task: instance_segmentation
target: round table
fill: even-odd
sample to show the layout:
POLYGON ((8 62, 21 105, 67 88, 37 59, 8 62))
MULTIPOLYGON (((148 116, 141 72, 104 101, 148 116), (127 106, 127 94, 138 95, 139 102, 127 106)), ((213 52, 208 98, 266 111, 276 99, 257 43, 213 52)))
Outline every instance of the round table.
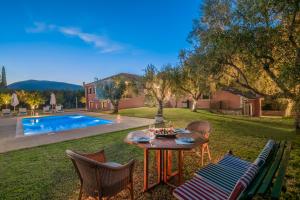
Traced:
POLYGON ((182 184, 183 157, 183 150, 190 150, 202 145, 208 142, 208 140, 202 137, 201 134, 191 133, 177 134, 176 138, 156 138, 152 139, 149 143, 141 143, 137 142, 132 138, 139 137, 149 137, 150 134, 148 130, 140 130, 134 131, 129 133, 125 139, 125 142, 129 144, 135 145, 143 149, 144 149, 144 191, 147 191, 152 188, 159 184, 167 184, 171 186, 175 186, 168 182, 169 179, 177 175, 178 177, 178 184, 182 184), (156 161, 157 165, 158 181, 154 184, 149 187, 148 181, 149 173, 148 175, 149 169, 149 150, 156 150, 156 161), (175 139, 182 137, 189 137, 193 138, 196 142, 189 144, 180 145, 176 143, 175 139), (176 172, 172 172, 172 151, 177 151, 178 155, 178 169, 176 172))

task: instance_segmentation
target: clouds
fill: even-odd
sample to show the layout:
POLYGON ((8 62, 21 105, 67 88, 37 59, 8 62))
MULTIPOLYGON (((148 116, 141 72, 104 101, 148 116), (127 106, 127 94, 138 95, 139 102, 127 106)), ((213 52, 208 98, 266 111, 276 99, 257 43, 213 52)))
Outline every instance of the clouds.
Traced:
POLYGON ((117 52, 123 50, 126 46, 122 44, 115 41, 113 41, 106 37, 102 35, 85 32, 80 29, 80 28, 61 26, 54 25, 52 24, 48 24, 41 22, 35 22, 32 27, 27 28, 24 30, 28 33, 39 33, 53 31, 58 32, 66 36, 71 37, 77 38, 84 42, 93 46, 98 49, 101 53, 108 53, 117 52))

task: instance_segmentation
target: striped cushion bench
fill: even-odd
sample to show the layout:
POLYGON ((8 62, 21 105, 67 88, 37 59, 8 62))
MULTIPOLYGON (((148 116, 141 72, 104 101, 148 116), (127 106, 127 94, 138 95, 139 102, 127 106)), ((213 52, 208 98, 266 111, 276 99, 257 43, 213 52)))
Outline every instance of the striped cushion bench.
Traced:
POLYGON ((275 144, 275 141, 273 140, 269 140, 263 149, 260 153, 257 158, 254 162, 254 164, 258 165, 260 167, 263 165, 270 154, 270 153, 272 150, 275 144))
MULTIPOLYGON (((223 188, 224 184, 219 184, 217 180, 211 181, 214 179, 208 179, 198 174, 198 175, 189 181, 188 181, 179 187, 174 190, 173 194, 177 199, 182 200, 223 200, 228 199, 232 200, 237 199, 240 194, 242 193, 255 177, 258 171, 258 167, 255 165, 251 165, 245 173, 239 178, 234 182, 234 186, 229 190, 228 188, 223 188)), ((218 180, 224 175, 220 174, 218 180)))
POLYGON ((235 200, 239 198, 242 193, 243 192, 245 191, 248 186, 249 186, 256 176, 259 170, 258 166, 257 166, 253 164, 237 182, 235 186, 230 195, 229 200, 235 200))
POLYGON ((290 152, 292 147, 291 143, 283 141, 279 142, 274 142, 273 140, 269 140, 254 163, 251 163, 240 159, 230 154, 225 155, 223 159, 216 164, 210 164, 197 172, 194 178, 175 189, 173 193, 176 198, 182 200, 206 200, 211 199, 218 200, 225 199, 229 200, 244 199, 252 199, 255 195, 259 195, 264 198, 269 196, 273 199, 279 199, 281 191, 284 191, 284 185, 285 181, 284 179, 290 152))
POLYGON ((217 164, 210 164, 195 173, 196 176, 199 176, 204 178, 223 188, 225 190, 230 193, 233 189, 237 181, 242 177, 244 173, 243 171, 239 171, 228 167, 217 164))
POLYGON ((252 163, 241 159, 237 157, 232 155, 233 154, 227 154, 217 163, 219 164, 235 170, 240 171, 244 173, 250 167, 252 163))
POLYGON ((221 200, 228 199, 230 195, 230 192, 227 192, 218 186, 208 180, 204 178, 199 177, 195 177, 188 181, 173 191, 173 194, 177 199, 182 200, 221 200))

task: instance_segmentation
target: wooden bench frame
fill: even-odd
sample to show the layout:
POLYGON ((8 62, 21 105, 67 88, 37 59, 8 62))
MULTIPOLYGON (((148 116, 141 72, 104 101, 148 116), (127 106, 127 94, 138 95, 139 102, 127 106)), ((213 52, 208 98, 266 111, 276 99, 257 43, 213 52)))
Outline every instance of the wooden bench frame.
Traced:
POLYGON ((286 192, 285 181, 285 175, 288 163, 290 153, 291 149, 291 142, 282 141, 276 143, 273 148, 265 163, 261 168, 255 178, 246 190, 242 194, 239 199, 251 199, 255 196, 267 197, 271 197, 271 199, 279 199, 280 197, 281 191, 286 192))

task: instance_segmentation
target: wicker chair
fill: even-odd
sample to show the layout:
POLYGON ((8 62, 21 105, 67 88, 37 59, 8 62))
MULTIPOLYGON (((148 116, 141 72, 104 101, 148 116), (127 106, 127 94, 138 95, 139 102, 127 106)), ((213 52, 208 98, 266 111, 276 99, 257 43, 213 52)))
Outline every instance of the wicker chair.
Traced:
POLYGON ((103 198, 108 199, 121 191, 125 189, 129 189, 131 198, 132 200, 134 199, 133 188, 133 178, 134 160, 129 161, 127 164, 123 165, 117 163, 111 162, 106 162, 106 158, 103 150, 95 153, 87 154, 80 153, 69 150, 66 150, 67 155, 71 158, 81 183, 79 196, 78 200, 82 198, 82 194, 83 192, 89 196, 95 197, 99 196, 99 200, 103 198))
MULTIPOLYGON (((201 134, 205 139, 208 139, 211 132, 211 124, 207 121, 194 121, 187 125, 186 129, 191 131, 194 132, 201 134)), ((200 151, 196 152, 197 154, 197 155, 201 156, 201 163, 203 167, 204 159, 204 154, 207 154, 210 162, 211 160, 211 156, 209 148, 208 142, 206 143, 201 145, 200 147, 200 151)))

